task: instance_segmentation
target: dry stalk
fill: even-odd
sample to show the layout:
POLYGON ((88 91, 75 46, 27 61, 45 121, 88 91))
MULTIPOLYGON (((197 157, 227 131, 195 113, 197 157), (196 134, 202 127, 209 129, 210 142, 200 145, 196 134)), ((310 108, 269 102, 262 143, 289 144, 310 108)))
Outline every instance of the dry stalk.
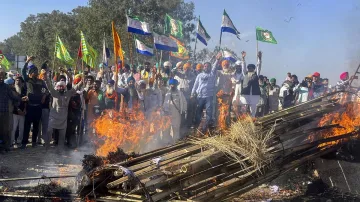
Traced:
POLYGON ((199 138, 191 140, 194 144, 209 148, 213 148, 224 153, 242 166, 245 170, 247 169, 249 173, 253 173, 257 171, 261 171, 264 165, 269 165, 271 159, 268 150, 269 148, 267 144, 273 135, 274 127, 269 130, 263 131, 256 127, 251 117, 249 115, 243 119, 233 123, 229 129, 229 130, 223 132, 222 134, 204 139, 199 139, 199 138))

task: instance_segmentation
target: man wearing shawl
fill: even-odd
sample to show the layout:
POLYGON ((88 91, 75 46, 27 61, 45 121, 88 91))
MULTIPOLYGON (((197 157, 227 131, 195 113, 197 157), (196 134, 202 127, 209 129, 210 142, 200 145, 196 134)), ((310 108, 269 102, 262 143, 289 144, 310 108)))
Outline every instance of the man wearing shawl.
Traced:
POLYGON ((164 112, 171 117, 171 126, 169 129, 165 131, 165 140, 166 138, 167 137, 172 136, 173 140, 176 141, 183 137, 180 136, 181 115, 186 113, 187 108, 187 104, 186 99, 181 91, 177 89, 178 81, 175 79, 170 79, 169 81, 170 89, 166 95, 165 96, 163 107, 164 112), (172 130, 172 135, 171 133, 172 130))

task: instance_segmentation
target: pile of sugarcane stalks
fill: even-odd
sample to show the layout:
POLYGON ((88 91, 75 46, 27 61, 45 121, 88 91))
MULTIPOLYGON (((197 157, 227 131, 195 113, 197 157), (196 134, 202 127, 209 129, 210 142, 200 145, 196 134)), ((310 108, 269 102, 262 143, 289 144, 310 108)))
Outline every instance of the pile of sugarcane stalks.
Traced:
MULTIPOLYGON (((256 120, 253 124, 254 134, 272 134, 266 138, 266 147, 259 157, 256 165, 251 157, 239 154, 234 158, 231 148, 222 148, 216 145, 202 144, 200 139, 184 141, 172 146, 152 151, 126 161, 117 163, 100 166, 89 172, 83 172, 79 179, 79 188, 78 193, 80 198, 101 201, 175 201, 179 200, 188 201, 222 201, 230 200, 249 190, 272 180, 280 175, 309 161, 336 150, 342 144, 336 144, 319 147, 320 144, 341 140, 345 143, 360 132, 357 130, 324 139, 322 133, 342 126, 336 124, 318 127, 318 121, 326 113, 345 110, 344 106, 339 104, 337 99, 329 99, 330 94, 303 104, 277 112, 256 120), (313 136, 310 141, 309 135, 313 136)), ((226 137, 227 131, 222 136, 210 137, 203 140, 220 140, 226 137)), ((257 139, 244 134, 249 136, 249 141, 257 141, 257 139)), ((236 127, 236 122, 231 127, 236 127)))

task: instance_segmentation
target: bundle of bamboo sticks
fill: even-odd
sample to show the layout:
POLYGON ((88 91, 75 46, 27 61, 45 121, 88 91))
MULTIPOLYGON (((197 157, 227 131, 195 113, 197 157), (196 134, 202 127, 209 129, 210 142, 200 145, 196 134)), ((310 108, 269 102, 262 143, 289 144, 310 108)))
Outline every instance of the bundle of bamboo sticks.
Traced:
POLYGON ((252 123, 233 124, 232 128, 249 126, 248 130, 231 129, 222 136, 210 137, 203 139, 193 139, 143 154, 135 158, 122 162, 100 166, 84 174, 81 179, 79 194, 81 198, 94 198, 98 201, 167 201, 171 200, 212 201, 230 200, 247 191, 269 181, 307 161, 312 160, 337 149, 341 144, 319 147, 319 144, 340 140, 348 141, 352 136, 359 134, 357 130, 329 138, 323 138, 322 133, 341 126, 337 124, 318 127, 318 119, 327 113, 344 110, 344 106, 338 104, 337 99, 329 99, 329 95, 311 101, 261 118, 252 123), (258 148, 248 146, 258 142, 265 145, 258 148), (238 151, 233 147, 240 148, 245 151, 238 151), (314 136, 310 141, 309 135, 314 136))

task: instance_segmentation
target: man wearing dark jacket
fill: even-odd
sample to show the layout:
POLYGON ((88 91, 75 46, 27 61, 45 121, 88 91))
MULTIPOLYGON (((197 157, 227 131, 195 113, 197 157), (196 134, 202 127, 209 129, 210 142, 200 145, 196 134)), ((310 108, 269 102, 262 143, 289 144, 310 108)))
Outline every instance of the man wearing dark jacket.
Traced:
MULTIPOLYGON (((14 103, 19 102, 21 101, 20 97, 15 94, 8 85, 4 83, 5 77, 6 79, 6 74, 4 70, 0 68, 0 95, 1 93, 0 100, 0 121, 1 125, 0 130, 0 151, 4 149, 7 151, 10 149, 10 129, 10 122, 9 117, 10 119, 9 110, 9 101, 16 102, 14 103)), ((21 100, 26 101, 26 97, 25 97, 21 100)))
POLYGON ((24 66, 22 70, 22 74, 25 82, 26 82, 28 102, 27 107, 27 113, 25 117, 25 121, 23 139, 21 148, 23 149, 26 148, 26 144, 28 143, 29 134, 30 132, 31 124, 33 124, 32 139, 32 146, 36 148, 37 142, 37 137, 39 130, 39 124, 41 119, 42 113, 42 104, 45 104, 46 97, 49 93, 45 84, 42 80, 38 79, 38 70, 36 66, 32 64, 29 65, 33 58, 34 57, 28 57, 24 66), (25 73, 28 72, 28 74, 25 73))
POLYGON ((246 69, 245 67, 246 63, 245 60, 246 52, 242 51, 242 71, 244 78, 242 84, 242 88, 241 92, 240 103, 243 105, 247 105, 250 109, 251 115, 254 117, 256 113, 256 109, 258 102, 259 102, 261 93, 259 84, 259 80, 258 75, 260 74, 261 68, 261 64, 262 52, 259 51, 257 57, 258 59, 256 67, 254 64, 249 64, 246 69))

